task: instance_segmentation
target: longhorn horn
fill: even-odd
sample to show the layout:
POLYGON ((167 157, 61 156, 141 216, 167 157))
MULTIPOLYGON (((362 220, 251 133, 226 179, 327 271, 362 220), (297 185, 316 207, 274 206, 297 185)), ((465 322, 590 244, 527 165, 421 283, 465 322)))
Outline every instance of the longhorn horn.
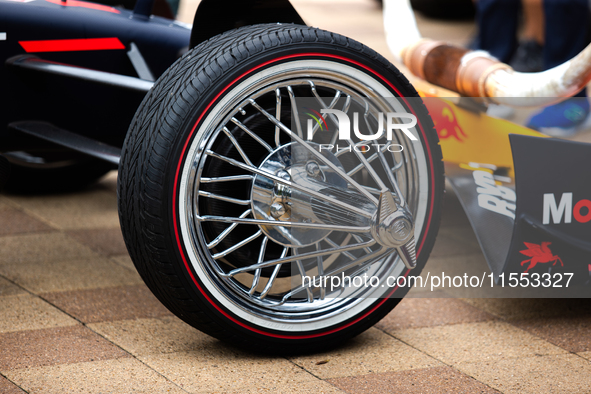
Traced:
POLYGON ((560 65, 546 71, 535 73, 523 73, 514 71, 511 67, 499 61, 484 51, 471 51, 442 42, 421 38, 409 0, 384 0, 384 23, 388 46, 397 59, 407 67, 415 75, 429 82, 469 97, 485 97, 491 102, 519 107, 524 106, 546 106, 562 101, 582 90, 591 79, 591 44, 574 58, 560 65))

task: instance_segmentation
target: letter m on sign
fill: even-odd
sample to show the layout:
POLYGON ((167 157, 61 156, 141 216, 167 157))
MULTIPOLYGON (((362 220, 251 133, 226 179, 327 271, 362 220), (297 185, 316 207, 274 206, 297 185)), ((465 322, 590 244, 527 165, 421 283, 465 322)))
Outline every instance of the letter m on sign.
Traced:
POLYGON ((559 204, 557 204, 554 193, 547 193, 543 195, 543 219, 542 223, 545 225, 550 223, 550 215, 552 218, 552 224, 560 224, 564 215, 564 223, 571 223, 572 219, 572 193, 563 193, 559 204))

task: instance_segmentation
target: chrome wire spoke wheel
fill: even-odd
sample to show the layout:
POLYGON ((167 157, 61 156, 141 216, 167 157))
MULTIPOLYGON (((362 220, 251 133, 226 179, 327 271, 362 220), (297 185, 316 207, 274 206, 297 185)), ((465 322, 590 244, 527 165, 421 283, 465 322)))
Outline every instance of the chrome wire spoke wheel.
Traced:
POLYGON ((121 226, 131 258, 147 285, 161 302, 184 321, 213 336, 252 349, 274 352, 311 351, 333 346, 371 327, 397 304, 409 288, 387 280, 420 274, 436 238, 444 182, 441 154, 433 124, 420 98, 400 73, 377 53, 345 37, 308 27, 292 25, 258 25, 227 32, 192 49, 155 83, 132 122, 123 150, 118 187, 121 226), (350 134, 345 133, 340 121, 350 119, 350 134))
POLYGON ((353 112, 364 114, 363 123, 375 130, 378 125, 377 113, 406 112, 401 99, 383 99, 376 95, 382 87, 351 67, 317 60, 295 62, 260 73, 234 89, 210 123, 203 124, 204 135, 192 148, 193 153, 185 163, 182 194, 185 202, 181 216, 185 219, 188 242, 196 257, 192 262, 233 306, 261 319, 288 324, 298 322, 322 327, 323 322, 387 293, 386 278, 399 276, 406 268, 397 251, 376 241, 371 220, 377 215, 381 189, 406 201, 417 233, 421 232, 426 210, 425 199, 421 200, 421 173, 427 171, 424 155, 402 131, 396 130, 391 141, 386 140, 386 134, 374 141, 339 141, 337 121, 327 116, 325 124, 329 131, 312 130, 312 138, 304 138, 299 114, 303 106, 298 101, 316 103, 318 107, 338 109, 353 116, 353 112), (331 276, 348 277, 351 284, 332 286, 331 276))

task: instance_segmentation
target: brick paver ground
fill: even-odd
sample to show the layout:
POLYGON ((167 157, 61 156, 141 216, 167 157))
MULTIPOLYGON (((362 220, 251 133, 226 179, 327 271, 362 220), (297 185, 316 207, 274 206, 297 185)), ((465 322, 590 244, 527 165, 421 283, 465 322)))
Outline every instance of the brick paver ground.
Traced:
MULTIPOLYGON (((254 355, 232 348, 186 325, 163 308, 144 286, 125 251, 117 218, 115 172, 87 190, 67 195, 37 196, 0 195, 0 393, 214 393, 278 392, 287 393, 591 393, 591 303, 587 300, 454 299, 450 298, 408 298, 373 328, 335 350, 319 354, 288 358, 254 355)), ((379 8, 373 0, 297 0, 293 2, 310 24, 353 36, 389 56, 384 42, 379 8)), ((484 260, 456 197, 448 190, 441 233, 429 264, 443 264, 450 261, 485 268, 484 260)), ((448 23, 420 20, 424 34, 465 43, 473 29, 470 23, 448 23)), ((183 3, 182 18, 188 20, 195 3, 183 3)))

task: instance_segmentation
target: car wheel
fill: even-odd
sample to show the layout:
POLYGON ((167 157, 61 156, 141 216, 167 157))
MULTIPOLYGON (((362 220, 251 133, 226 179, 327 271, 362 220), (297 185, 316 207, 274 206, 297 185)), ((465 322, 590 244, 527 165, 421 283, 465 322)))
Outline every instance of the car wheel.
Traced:
POLYGON ((397 304, 409 287, 391 282, 386 286, 386 279, 418 275, 426 262, 437 233, 444 185, 441 153, 431 119, 416 92, 398 70, 377 53, 359 43, 339 35, 309 27, 277 24, 250 26, 230 31, 204 42, 183 56, 159 79, 138 110, 124 143, 118 188, 120 221, 128 250, 142 278, 163 304, 187 323, 215 337, 249 348, 269 352, 314 351, 335 345, 371 327, 397 304), (318 108, 331 106, 324 98, 335 100, 331 108, 360 112, 369 123, 376 121, 368 113, 395 111, 414 114, 418 122, 408 130, 418 136, 414 142, 399 128, 392 133, 398 149, 376 147, 373 154, 357 136, 348 141, 353 149, 334 149, 337 122, 333 116, 318 117, 308 141, 299 131, 312 124, 295 115, 300 100, 318 108), (388 243, 380 232, 388 226, 376 218, 394 207, 402 205, 414 227, 397 228, 408 236, 403 244, 388 243), (331 274, 349 278, 374 277, 376 286, 302 284, 303 278, 331 274))

